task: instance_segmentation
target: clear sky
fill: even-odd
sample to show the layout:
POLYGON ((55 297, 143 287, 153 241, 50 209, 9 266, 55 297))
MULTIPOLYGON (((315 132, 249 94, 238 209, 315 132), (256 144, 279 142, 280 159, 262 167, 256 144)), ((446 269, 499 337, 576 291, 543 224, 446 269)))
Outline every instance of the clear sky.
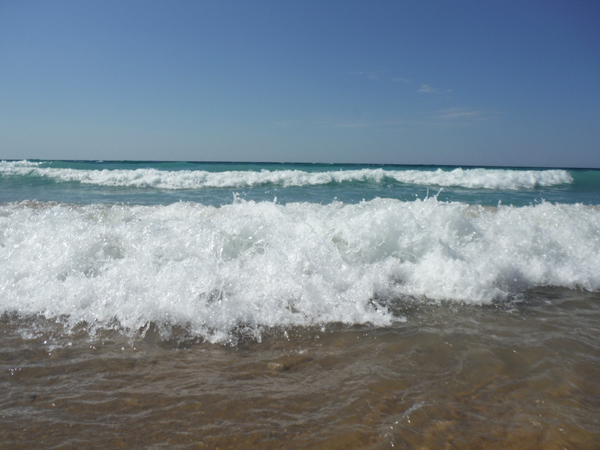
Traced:
POLYGON ((91 0, 55 1, 0 0, 0 159, 110 159, 333 162, 423 164, 600 167, 600 2, 569 0, 378 1, 374 0, 164 1, 91 0))

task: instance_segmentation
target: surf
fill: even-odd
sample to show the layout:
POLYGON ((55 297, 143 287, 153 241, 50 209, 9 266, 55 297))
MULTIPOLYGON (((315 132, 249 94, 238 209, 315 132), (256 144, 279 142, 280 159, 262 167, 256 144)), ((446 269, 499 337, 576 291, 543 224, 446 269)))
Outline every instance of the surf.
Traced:
POLYGON ((115 323, 131 333, 151 323, 185 327, 192 334, 218 343, 240 330, 259 338, 264 328, 306 326, 331 323, 388 325, 404 318, 395 308, 401 301, 450 301, 478 305, 511 299, 538 285, 597 291, 600 287, 600 212, 596 207, 545 203, 523 207, 481 207, 458 202, 442 202, 432 197, 410 202, 382 198, 350 205, 338 202, 332 204, 257 202, 236 199, 232 204, 216 207, 190 202, 148 206, 25 202, 0 205, 0 311, 64 320, 70 327, 82 322, 103 328, 115 323))
POLYGON ((96 170, 84 169, 43 167, 44 163, 25 161, 1 161, 0 166, 0 175, 6 177, 22 176, 43 178, 59 182, 74 182, 93 185, 180 190, 215 188, 245 188, 266 186, 299 187, 351 183, 370 183, 379 184, 392 183, 405 185, 451 187, 459 187, 471 189, 512 190, 533 189, 537 187, 568 185, 573 183, 573 179, 569 172, 563 169, 543 170, 515 170, 511 169, 457 168, 450 170, 417 170, 413 169, 397 170, 377 168, 308 171, 296 169, 229 170, 225 171, 191 170, 163 170, 155 168, 117 169, 100 168, 96 170))

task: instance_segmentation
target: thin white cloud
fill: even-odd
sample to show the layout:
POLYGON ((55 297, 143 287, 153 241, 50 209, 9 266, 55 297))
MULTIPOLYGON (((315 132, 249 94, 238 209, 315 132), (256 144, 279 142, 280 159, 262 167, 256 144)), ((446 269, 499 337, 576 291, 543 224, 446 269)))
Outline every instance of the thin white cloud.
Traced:
POLYGON ((348 120, 331 118, 329 119, 325 119, 314 122, 318 126, 330 128, 366 129, 379 130, 392 130, 401 128, 428 125, 431 123, 431 119, 424 120, 412 117, 414 118, 394 118, 374 120, 348 120))
POLYGON ((450 89, 446 89, 444 90, 438 89, 426 84, 423 84, 418 91, 420 93, 426 93, 443 94, 452 92, 452 90, 450 89))
POLYGON ((436 93, 437 91, 436 89, 426 84, 423 84, 419 90, 418 92, 423 93, 436 93))
POLYGON ((389 78, 385 73, 376 71, 349 71, 350 75, 363 77, 373 81, 390 81, 394 83, 411 83, 413 80, 407 78, 401 77, 395 77, 389 78))
POLYGON ((351 71, 350 74, 352 75, 356 75, 367 78, 368 79, 374 81, 379 81, 381 78, 381 73, 372 71, 351 71))
POLYGON ((434 113, 432 117, 434 119, 446 122, 461 123, 472 123, 478 121, 485 120, 489 118, 488 114, 482 111, 466 107, 454 107, 439 110, 434 113))
POLYGON ((297 120, 279 120, 281 121, 276 121, 275 124, 278 127, 287 127, 291 126, 296 125, 299 123, 297 120))
POLYGON ((357 121, 321 121, 316 123, 321 126, 335 128, 366 128, 375 125, 371 122, 357 121))
POLYGON ((472 126, 479 123, 496 119, 499 113, 492 111, 482 110, 469 107, 451 107, 436 110, 404 112, 403 116, 374 118, 372 114, 367 114, 365 118, 355 117, 322 117, 312 123, 316 126, 329 128, 366 129, 383 131, 388 130, 405 130, 419 128, 448 128, 472 126))

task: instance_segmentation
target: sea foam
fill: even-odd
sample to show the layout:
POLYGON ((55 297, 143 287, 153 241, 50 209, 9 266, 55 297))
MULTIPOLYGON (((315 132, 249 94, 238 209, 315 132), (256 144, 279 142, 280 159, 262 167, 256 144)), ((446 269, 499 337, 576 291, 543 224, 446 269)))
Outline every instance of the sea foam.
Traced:
POLYGON ((287 187, 294 186, 311 186, 350 182, 383 183, 398 183, 430 186, 476 188, 506 190, 532 189, 537 187, 569 184, 574 181, 568 171, 560 169, 554 170, 529 170, 485 169, 481 168, 469 169, 456 168, 450 171, 405 170, 369 169, 310 172, 299 170, 277 170, 212 172, 201 170, 190 170, 170 171, 147 168, 131 170, 124 169, 82 170, 67 168, 55 168, 39 167, 40 163, 24 161, 13 162, 1 161, 0 166, 0 176, 33 176, 49 178, 59 182, 76 182, 106 186, 169 189, 240 188, 271 185, 287 187))
POLYGON ((357 204, 259 203, 240 201, 217 208, 194 203, 178 203, 166 206, 84 205, 21 203, 0 206, 0 311, 59 319, 70 325, 81 323, 102 327, 117 323, 125 330, 135 331, 153 322, 167 328, 178 324, 193 334, 220 343, 239 331, 259 338, 264 327, 305 326, 332 323, 388 325, 402 318, 393 313, 394 305, 406 298, 461 301, 478 304, 509 298, 535 286, 558 286, 596 290, 600 288, 600 211, 590 206, 543 204, 525 207, 486 208, 459 203, 446 203, 430 198, 408 202, 382 198, 357 204))

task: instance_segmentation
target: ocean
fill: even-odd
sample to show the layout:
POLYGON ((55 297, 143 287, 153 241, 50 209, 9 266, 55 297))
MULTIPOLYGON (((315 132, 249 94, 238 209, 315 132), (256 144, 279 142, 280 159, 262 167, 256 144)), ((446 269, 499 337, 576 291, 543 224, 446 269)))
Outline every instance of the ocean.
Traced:
POLYGON ((600 440, 600 170, 569 169, 376 165, 29 160, 0 162, 0 439, 5 448, 276 449, 440 449, 444 448, 529 449, 598 449, 600 440))

